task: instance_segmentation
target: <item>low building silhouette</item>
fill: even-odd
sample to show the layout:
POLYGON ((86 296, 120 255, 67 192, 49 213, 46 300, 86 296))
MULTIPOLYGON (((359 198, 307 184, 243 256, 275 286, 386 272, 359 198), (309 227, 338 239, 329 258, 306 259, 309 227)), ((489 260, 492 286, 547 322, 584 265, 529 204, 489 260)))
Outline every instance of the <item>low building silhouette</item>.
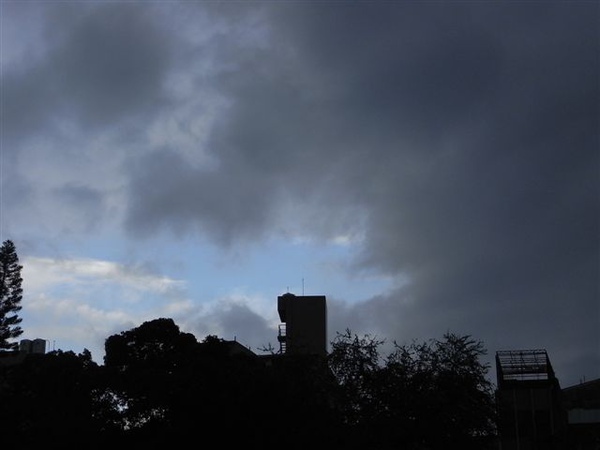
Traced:
POLYGON ((562 389, 563 404, 567 414, 568 426, 568 440, 569 450, 600 450, 600 379, 595 379, 562 389))
POLYGON ((33 340, 27 339, 22 339, 19 344, 19 351, 24 353, 31 354, 46 354, 46 347, 47 341, 44 339, 38 338, 33 340))

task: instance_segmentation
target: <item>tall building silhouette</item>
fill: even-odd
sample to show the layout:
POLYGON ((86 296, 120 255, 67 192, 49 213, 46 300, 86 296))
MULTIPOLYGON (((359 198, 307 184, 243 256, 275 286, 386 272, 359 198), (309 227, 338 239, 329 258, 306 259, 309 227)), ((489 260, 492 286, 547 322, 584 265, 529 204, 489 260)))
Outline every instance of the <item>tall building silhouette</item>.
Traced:
POLYGON ((280 344, 280 354, 310 354, 322 356, 327 356, 327 312, 325 296, 297 296, 291 293, 287 293, 278 297, 278 313, 282 323, 279 327, 278 340, 280 344))

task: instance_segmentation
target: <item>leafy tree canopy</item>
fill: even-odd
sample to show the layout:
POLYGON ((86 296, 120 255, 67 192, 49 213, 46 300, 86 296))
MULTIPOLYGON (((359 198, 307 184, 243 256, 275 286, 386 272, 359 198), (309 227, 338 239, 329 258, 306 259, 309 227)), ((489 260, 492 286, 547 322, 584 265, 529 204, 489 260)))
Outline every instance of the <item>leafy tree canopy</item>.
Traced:
POLYGON ((446 333, 440 341, 435 339, 425 342, 414 342, 408 345, 394 344, 394 350, 387 356, 380 355, 380 347, 385 342, 367 335, 360 337, 347 330, 342 334, 338 334, 332 345, 332 350, 329 356, 330 365, 343 391, 346 423, 352 424, 357 435, 355 441, 363 445, 379 447, 402 445, 406 448, 448 448, 456 445, 462 448, 480 448, 480 438, 494 434, 495 412, 493 387, 487 378, 488 366, 479 361, 486 351, 482 343, 469 336, 446 333))
POLYGON ((106 366, 167 364, 179 355, 197 344, 196 338, 191 334, 182 332, 171 318, 161 318, 145 322, 138 327, 109 337, 105 342, 105 354, 104 361, 106 366))

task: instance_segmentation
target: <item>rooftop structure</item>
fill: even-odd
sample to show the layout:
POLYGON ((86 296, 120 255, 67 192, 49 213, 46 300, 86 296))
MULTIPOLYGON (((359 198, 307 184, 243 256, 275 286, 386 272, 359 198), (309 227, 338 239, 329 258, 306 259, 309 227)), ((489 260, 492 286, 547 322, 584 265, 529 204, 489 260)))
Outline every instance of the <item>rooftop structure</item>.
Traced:
POLYGON ((566 433, 566 416, 562 407, 560 387, 546 351, 541 348, 531 350, 518 350, 500 351, 496 352, 497 387, 496 397, 498 409, 498 426, 502 450, 556 450, 564 448, 566 433))
POLYGON ((327 321, 326 300, 325 296, 297 296, 291 293, 287 293, 278 297, 278 312, 282 323, 279 327, 278 340, 280 344, 280 353, 311 354, 325 356, 327 352, 327 321))
POLYGON ((541 380, 552 380, 556 378, 548 356, 546 350, 540 349, 532 350, 520 350, 498 351, 496 354, 496 363, 498 384, 514 381, 541 380))

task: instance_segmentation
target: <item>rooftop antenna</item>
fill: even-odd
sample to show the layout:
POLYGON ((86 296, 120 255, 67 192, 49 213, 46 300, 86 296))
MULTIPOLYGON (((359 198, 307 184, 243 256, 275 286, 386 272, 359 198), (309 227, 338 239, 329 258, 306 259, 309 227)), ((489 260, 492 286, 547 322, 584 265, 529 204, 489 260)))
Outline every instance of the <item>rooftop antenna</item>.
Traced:
POLYGON ((304 297, 304 278, 302 278, 302 294, 304 297))

